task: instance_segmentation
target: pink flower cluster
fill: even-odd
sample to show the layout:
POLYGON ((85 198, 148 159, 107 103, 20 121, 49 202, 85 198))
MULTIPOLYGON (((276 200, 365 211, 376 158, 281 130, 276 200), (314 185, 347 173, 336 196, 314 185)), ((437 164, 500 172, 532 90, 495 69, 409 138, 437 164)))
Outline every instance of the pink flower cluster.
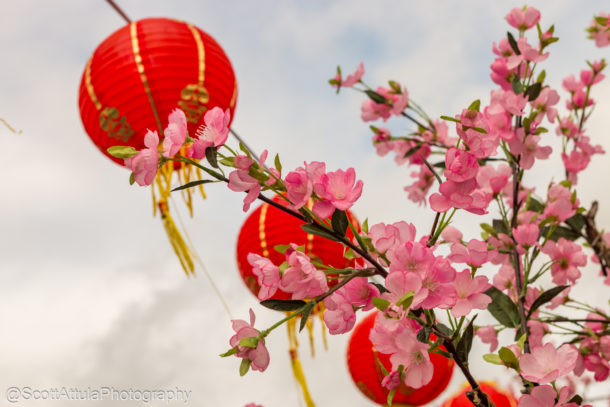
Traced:
POLYGON ((610 13, 601 12, 596 16, 595 16, 587 30, 589 34, 589 38, 593 39, 597 47, 605 47, 610 45, 610 13))
POLYGON ((400 116, 408 105, 409 99, 408 93, 406 87, 402 87, 398 84, 389 88, 379 87, 374 91, 379 95, 383 96, 388 103, 378 103, 372 100, 368 99, 363 102, 361 108, 361 117, 364 122, 382 119, 385 121, 393 115, 400 116))
POLYGON ((260 332, 253 327, 255 320, 254 312, 250 308, 250 321, 249 323, 243 320, 232 320, 232 327, 236 334, 230 338, 230 345, 234 348, 236 348, 235 356, 250 361, 250 366, 253 370, 264 371, 268 367, 270 359, 269 354, 264 342, 264 338, 259 338, 260 332), (257 338, 257 343, 255 347, 246 346, 240 344, 240 341, 249 338, 257 338))

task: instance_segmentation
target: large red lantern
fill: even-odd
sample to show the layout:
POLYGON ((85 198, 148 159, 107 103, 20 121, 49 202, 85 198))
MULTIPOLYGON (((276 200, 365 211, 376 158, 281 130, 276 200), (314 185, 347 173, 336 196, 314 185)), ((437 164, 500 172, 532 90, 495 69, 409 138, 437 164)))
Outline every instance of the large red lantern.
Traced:
MULTIPOLYGON (((345 268, 353 265, 353 261, 344 258, 344 246, 340 243, 329 240, 320 236, 308 234, 300 227, 304 222, 290 215, 271 205, 265 203, 253 211, 245 221, 239 233, 237 244, 237 261, 240 274, 244 282, 253 294, 257 296, 260 287, 250 265, 247 260, 247 254, 254 253, 268 258, 278 266, 285 261, 285 256, 273 249, 277 245, 285 245, 291 243, 305 246, 305 253, 311 257, 336 268, 345 268)), ((278 290, 272 299, 291 299, 291 294, 278 290)), ((359 231, 359 226, 354 215, 347 211, 348 217, 359 231)), ((273 200, 286 206, 286 201, 279 196, 275 196, 273 200)), ((348 228, 347 239, 353 239, 353 235, 348 228)))
MULTIPOLYGON (((518 402, 516 398, 509 392, 502 391, 492 382, 481 382, 479 384, 483 392, 487 394, 492 400, 496 407, 516 407, 518 402)), ((461 390, 457 392, 451 397, 443 403, 441 407, 469 407, 473 405, 464 393, 471 390, 471 386, 464 386, 461 390)))
MULTIPOLYGON (((372 312, 356 325, 349 341, 347 352, 347 364, 353 380, 362 393, 376 403, 384 406, 387 402, 388 391, 381 386, 384 375, 376 360, 379 360, 387 371, 391 371, 390 355, 378 353, 369 338, 370 332, 374 328, 377 312, 372 312)), ((435 369, 430 383, 418 389, 413 389, 401 384, 398 388, 393 399, 393 406, 419 406, 427 403, 439 396, 449 384, 454 368, 454 361, 438 354, 430 353, 430 359, 435 369)))
POLYGON ((147 129, 156 130, 162 136, 170 111, 180 107, 187 115, 188 129, 191 135, 201 122, 205 111, 216 106, 226 109, 230 107, 232 119, 237 97, 237 83, 230 61, 222 49, 214 39, 202 30, 186 22, 165 18, 148 18, 133 22, 117 30, 100 44, 87 62, 81 81, 79 97, 79 106, 82 122, 88 134, 97 147, 107 156, 117 162, 121 162, 108 154, 107 148, 116 145, 129 145, 139 150, 144 147, 143 139, 147 129))
MULTIPOLYGON (((170 112, 177 108, 182 109, 186 115, 189 133, 193 135, 207 110, 217 106, 224 110, 230 109, 232 120, 237 97, 237 84, 231 63, 222 49, 214 39, 202 30, 186 22, 165 18, 148 18, 130 23, 116 31, 102 42, 88 60, 81 81, 79 95, 79 107, 82 121, 88 135, 102 153, 121 165, 121 161, 107 154, 108 147, 117 145, 133 147, 138 150, 144 148, 144 137, 148 129, 157 131, 161 139, 170 112)), ((185 241, 170 215, 169 197, 175 177, 180 185, 201 178, 201 171, 183 163, 167 163, 159 171, 152 187, 154 215, 159 210, 163 224, 173 248, 186 274, 194 272, 194 250, 185 241)), ((180 192, 192 216, 192 194, 195 189, 187 189, 180 192)), ((201 195, 205 197, 203 188, 199 188, 201 195)))

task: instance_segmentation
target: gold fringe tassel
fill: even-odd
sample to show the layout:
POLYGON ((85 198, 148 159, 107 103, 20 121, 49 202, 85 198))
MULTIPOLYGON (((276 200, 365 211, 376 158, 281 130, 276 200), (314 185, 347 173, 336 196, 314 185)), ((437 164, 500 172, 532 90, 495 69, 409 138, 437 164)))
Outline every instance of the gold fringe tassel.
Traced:
POLYGON ((297 319, 293 318, 287 322, 288 337, 290 346, 289 350, 292 368, 295 379, 301 388, 302 394, 307 407, 314 407, 316 406, 311 397, 307 384, 303 369, 298 356, 298 345, 296 325, 297 319))

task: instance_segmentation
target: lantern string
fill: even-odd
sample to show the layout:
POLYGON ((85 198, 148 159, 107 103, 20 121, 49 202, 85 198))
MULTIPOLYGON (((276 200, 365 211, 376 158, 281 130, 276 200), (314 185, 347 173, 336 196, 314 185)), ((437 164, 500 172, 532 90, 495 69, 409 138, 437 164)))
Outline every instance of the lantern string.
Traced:
POLYGON ((22 130, 16 130, 5 120, 1 118, 0 117, 0 122, 2 122, 9 130, 15 134, 22 134, 22 130))
POLYGON ((231 320, 234 318, 226 301, 221 292, 215 283, 210 273, 198 254, 194 246, 186 228, 182 220, 180 213, 174 200, 170 194, 170 199, 173 205, 176 209, 176 213, 179 225, 183 232, 187 242, 194 257, 196 261, 202 270, 204 274, 208 280, 214 291, 231 320))
POLYGON ((132 22, 131 20, 121 8, 112 0, 106 0, 110 5, 128 24, 132 22))

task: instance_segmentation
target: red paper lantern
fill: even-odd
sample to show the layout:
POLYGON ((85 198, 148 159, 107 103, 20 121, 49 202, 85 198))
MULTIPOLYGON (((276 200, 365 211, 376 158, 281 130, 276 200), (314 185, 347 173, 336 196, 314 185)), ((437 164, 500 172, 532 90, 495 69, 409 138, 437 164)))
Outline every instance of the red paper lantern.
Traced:
POLYGON ((219 105, 224 110, 230 107, 232 119, 237 96, 236 79, 230 62, 223 50, 211 36, 189 23, 165 18, 147 18, 129 24, 119 29, 102 42, 89 59, 82 77, 79 96, 79 107, 82 121, 86 131, 99 150, 118 164, 123 161, 110 156, 106 150, 113 145, 129 145, 139 150, 144 147, 143 140, 147 130, 157 130, 161 138, 169 113, 176 108, 181 108, 187 116, 189 132, 191 136, 202 121, 205 111, 219 105))
MULTIPOLYGON (((509 392, 505 392, 501 390, 492 382, 481 382, 479 384, 481 388, 492 400, 496 407, 516 407, 518 403, 517 399, 509 392)), ((442 404, 442 407, 469 407, 473 405, 468 399, 465 392, 471 390, 471 386, 464 386, 461 390, 457 392, 450 398, 442 404)))
MULTIPOLYGON (((291 243, 305 246, 305 253, 314 258, 319 258, 322 263, 330 265, 336 268, 345 268, 353 265, 353 261, 344 258, 344 248, 342 244, 316 235, 308 234, 300 227, 304 222, 268 204, 264 203, 253 211, 245 221, 239 233, 237 244, 237 263, 240 274, 245 284, 256 297, 260 288, 250 265, 247 260, 247 254, 254 253, 269 258, 274 264, 279 265, 285 261, 285 255, 274 250, 275 245, 285 245, 291 243)), ((278 290, 272 299, 291 299, 291 294, 278 290)), ((359 226, 354 215, 347 211, 348 217, 359 231, 359 226)), ((277 195, 273 200, 286 206, 286 201, 277 195)), ((347 238, 352 239, 353 235, 348 228, 347 238)))
MULTIPOLYGON (((356 325, 349 341, 347 352, 347 363, 352 379, 365 396, 381 405, 385 405, 387 401, 388 391, 380 385, 384 376, 375 359, 379 359, 387 371, 391 371, 390 355, 379 353, 375 350, 369 336, 371 331, 374 327, 377 312, 372 312, 356 325)), ((418 389, 413 389, 401 384, 398 388, 393 399, 393 406, 417 406, 425 404, 439 396, 448 385, 453 373, 454 361, 438 354, 430 353, 430 359, 435 369, 430 383, 418 389)))

